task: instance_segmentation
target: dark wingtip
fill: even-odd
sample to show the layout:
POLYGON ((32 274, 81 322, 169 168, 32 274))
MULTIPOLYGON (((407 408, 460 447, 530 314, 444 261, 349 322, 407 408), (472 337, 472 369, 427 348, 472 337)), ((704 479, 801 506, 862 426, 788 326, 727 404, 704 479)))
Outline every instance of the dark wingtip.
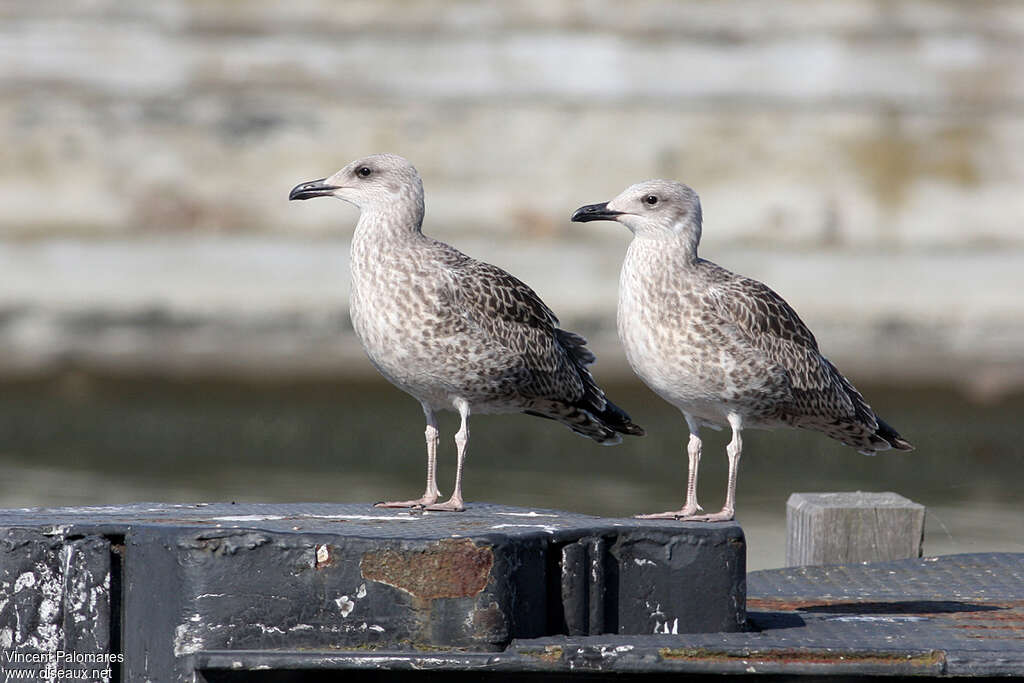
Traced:
POLYGON ((646 432, 644 428, 634 423, 625 411, 610 401, 606 400, 606 405, 605 409, 599 416, 603 423, 615 431, 622 434, 634 436, 645 436, 646 432))
POLYGON ((910 442, 906 440, 890 425, 880 418, 876 418, 879 426, 876 435, 886 441, 893 449, 901 451, 912 451, 916 448, 910 442))

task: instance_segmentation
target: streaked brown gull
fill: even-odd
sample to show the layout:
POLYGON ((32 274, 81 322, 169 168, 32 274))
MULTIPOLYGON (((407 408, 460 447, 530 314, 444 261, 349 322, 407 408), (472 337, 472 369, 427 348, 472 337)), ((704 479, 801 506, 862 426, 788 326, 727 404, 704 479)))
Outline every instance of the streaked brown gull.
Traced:
POLYGON ((703 222, 699 196, 690 187, 670 180, 651 180, 633 185, 609 202, 580 207, 571 218, 576 222, 607 220, 620 222, 634 233, 620 273, 617 326, 629 363, 637 375, 655 392, 682 412, 690 432, 688 447, 689 464, 685 503, 680 510, 641 516, 649 518, 675 518, 700 521, 727 521, 734 518, 736 481, 744 428, 794 427, 819 431, 866 454, 889 449, 908 451, 914 448, 875 413, 856 389, 819 350, 814 336, 795 312, 780 296, 762 283, 731 272, 697 255, 703 222), (728 424, 733 436, 727 447, 729 470, 725 504, 719 513, 698 515, 697 474, 702 451, 701 426, 719 429, 728 424))
POLYGON ((418 499, 377 504, 386 507, 424 507, 430 510, 463 510, 462 477, 469 435, 467 421, 470 413, 521 412, 555 420, 606 446, 621 442, 620 434, 643 435, 643 430, 620 408, 608 401, 587 367, 596 360, 580 336, 558 328, 558 319, 530 287, 500 268, 471 258, 450 246, 421 233, 425 198, 419 173, 405 158, 389 154, 377 154, 352 162, 332 176, 300 184, 291 191, 289 200, 331 196, 353 204, 361 211, 351 245, 351 318, 356 332, 371 362, 387 380, 419 400, 426 418, 427 477, 425 493, 418 499), (456 435, 457 465, 454 490, 448 502, 437 504, 436 459, 438 440, 435 411, 452 408, 460 414, 461 426, 456 435))

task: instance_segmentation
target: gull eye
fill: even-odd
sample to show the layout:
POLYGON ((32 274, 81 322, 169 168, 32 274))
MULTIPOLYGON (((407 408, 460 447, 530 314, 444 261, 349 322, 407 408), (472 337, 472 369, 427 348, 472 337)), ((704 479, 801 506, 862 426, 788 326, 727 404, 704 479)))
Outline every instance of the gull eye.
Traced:
POLYGON ((657 196, 651 194, 646 196, 643 200, 647 205, 652 206, 656 205, 659 201, 657 196))
POLYGON ((372 173, 372 170, 367 166, 360 166, 356 171, 357 175, 363 178, 369 177, 372 173))

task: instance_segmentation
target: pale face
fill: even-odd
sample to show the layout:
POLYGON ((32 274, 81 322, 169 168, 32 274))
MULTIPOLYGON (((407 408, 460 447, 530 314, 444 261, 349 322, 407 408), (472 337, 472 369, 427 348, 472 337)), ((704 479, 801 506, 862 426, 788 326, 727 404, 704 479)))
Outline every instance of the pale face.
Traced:
POLYGON ((587 222, 597 220, 611 220, 621 223, 636 234, 678 233, 700 229, 701 212, 699 199, 694 191, 686 185, 668 180, 650 180, 633 185, 607 203, 584 206, 577 210, 571 220, 578 222, 587 222))
POLYGON ((302 183, 293 188, 288 198, 292 200, 301 200, 325 196, 332 196, 351 203, 361 209, 392 204, 407 196, 422 196, 422 186, 418 173, 408 161, 401 157, 389 154, 376 154, 352 162, 330 177, 302 183))

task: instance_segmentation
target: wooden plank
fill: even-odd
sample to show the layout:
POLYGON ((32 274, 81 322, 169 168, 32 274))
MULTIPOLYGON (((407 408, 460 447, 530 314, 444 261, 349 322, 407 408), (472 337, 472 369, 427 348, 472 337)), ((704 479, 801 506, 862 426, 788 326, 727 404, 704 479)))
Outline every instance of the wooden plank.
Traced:
POLYGON ((793 493, 787 502, 787 535, 786 558, 788 566, 887 561, 921 557, 926 507, 893 492, 859 492, 793 493))

